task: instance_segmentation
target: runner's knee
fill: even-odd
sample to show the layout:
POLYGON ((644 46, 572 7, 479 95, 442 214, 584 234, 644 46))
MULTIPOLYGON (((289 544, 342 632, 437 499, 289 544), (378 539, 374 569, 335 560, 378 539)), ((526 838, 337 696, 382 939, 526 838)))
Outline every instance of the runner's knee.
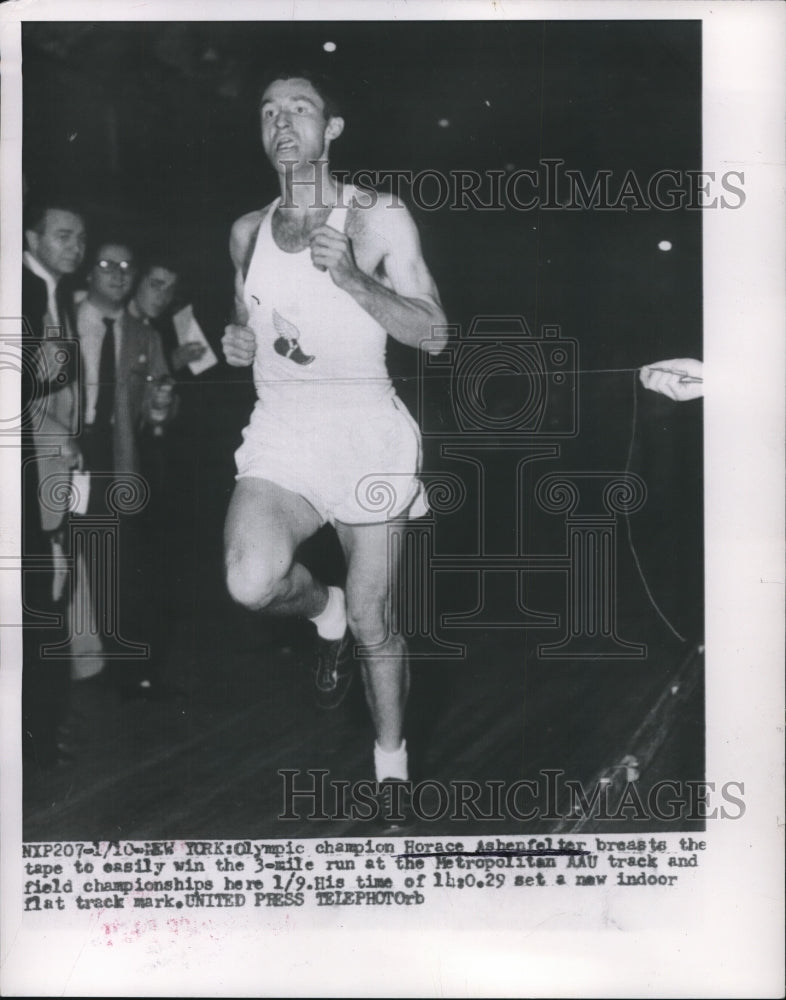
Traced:
POLYGON ((282 560, 279 564, 274 560, 253 559, 240 553, 228 552, 226 562, 226 585, 231 598, 237 603, 252 610, 261 610, 273 602, 281 594, 281 588, 287 569, 282 560))
POLYGON ((363 599, 353 601, 351 596, 348 600, 347 613, 347 623, 357 643, 370 646, 378 645, 384 642, 388 636, 388 624, 387 603, 384 598, 375 599, 367 597, 363 599))

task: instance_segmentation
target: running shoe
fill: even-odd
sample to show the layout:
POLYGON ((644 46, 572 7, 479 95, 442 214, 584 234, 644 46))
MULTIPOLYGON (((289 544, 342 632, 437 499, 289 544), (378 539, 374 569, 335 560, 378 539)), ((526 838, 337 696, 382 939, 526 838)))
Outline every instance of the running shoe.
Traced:
POLYGON ((411 830, 415 824, 416 818, 412 806, 412 782, 393 779, 386 779, 379 783, 376 798, 379 810, 376 816, 375 828, 379 833, 394 836, 411 830))
POLYGON ((344 700, 351 685, 355 669, 354 640, 348 627, 340 640, 327 640, 317 635, 316 642, 316 658, 313 670, 315 699, 318 707, 328 710, 337 708, 344 700))

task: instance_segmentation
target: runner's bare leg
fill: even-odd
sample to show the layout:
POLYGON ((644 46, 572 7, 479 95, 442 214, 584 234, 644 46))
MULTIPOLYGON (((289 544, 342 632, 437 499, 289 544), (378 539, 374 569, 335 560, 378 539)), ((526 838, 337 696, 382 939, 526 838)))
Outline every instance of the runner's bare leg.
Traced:
POLYGON ((390 605, 394 592, 394 583, 398 568, 395 552, 389 541, 394 528, 385 523, 370 525, 355 526, 337 523, 336 529, 346 557, 348 569, 346 591, 348 624, 358 645, 364 647, 361 656, 363 677, 367 700, 376 731, 378 747, 387 752, 398 750, 402 743, 404 714, 409 688, 409 669, 406 644, 402 636, 390 634, 390 605))
POLYGON ((313 577, 309 570, 293 558, 299 545, 318 530, 321 524, 318 514, 304 498, 269 481, 260 478, 244 477, 237 481, 225 521, 225 556, 227 587, 234 600, 251 610, 263 611, 278 616, 316 617, 325 607, 328 595, 327 587, 313 577))

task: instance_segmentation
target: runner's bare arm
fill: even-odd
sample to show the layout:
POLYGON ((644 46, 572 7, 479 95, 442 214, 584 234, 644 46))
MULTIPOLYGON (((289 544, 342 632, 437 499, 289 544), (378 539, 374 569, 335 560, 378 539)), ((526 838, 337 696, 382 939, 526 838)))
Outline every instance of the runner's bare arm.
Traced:
POLYGON ((226 326, 222 342, 222 346, 228 364, 239 367, 250 366, 253 362, 256 350, 256 338, 253 331, 248 327, 248 312, 244 299, 243 288, 244 284, 243 265, 248 252, 250 241, 258 230, 261 213, 254 212, 240 218, 233 225, 230 237, 230 256, 235 269, 234 286, 234 321, 226 326))
POLYGON ((360 242, 382 247, 381 260, 383 274, 380 280, 360 270, 356 261, 352 238, 328 226, 319 227, 313 234, 311 246, 313 263, 327 268, 337 286, 346 291, 398 341, 436 355, 447 343, 446 320, 434 281, 423 259, 417 229, 407 209, 398 202, 394 207, 381 199, 363 218, 363 231, 355 238, 360 242))

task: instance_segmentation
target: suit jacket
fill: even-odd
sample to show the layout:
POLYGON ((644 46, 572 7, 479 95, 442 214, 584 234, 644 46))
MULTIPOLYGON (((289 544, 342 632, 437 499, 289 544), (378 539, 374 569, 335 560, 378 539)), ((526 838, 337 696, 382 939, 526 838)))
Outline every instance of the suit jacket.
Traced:
MULTIPOLYGON (((23 459, 26 475, 24 486, 23 506, 26 512, 26 530, 52 532, 60 526, 66 513, 67 497, 63 491, 46 490, 46 503, 36 502, 30 498, 38 496, 38 485, 54 475, 67 479, 70 473, 69 463, 62 455, 60 446, 65 438, 75 436, 78 424, 79 389, 76 349, 72 350, 70 359, 60 373, 60 381, 39 378, 35 359, 41 354, 47 328, 54 326, 48 310, 48 293, 45 281, 23 265, 22 278, 23 348, 30 363, 24 366, 22 381, 22 407, 27 419, 23 422, 23 459), (36 460, 34 470, 28 467, 34 456, 36 460)), ((60 282, 56 293, 61 321, 61 337, 75 337, 74 313, 70 296, 60 282)))
MULTIPOLYGON (((48 294, 46 284, 43 279, 23 265, 22 272, 22 301, 23 313, 34 338, 43 339, 46 326, 53 324, 47 319, 48 307, 48 294)), ((58 282, 56 293, 57 305, 64 328, 63 334, 68 337, 74 337, 76 328, 73 291, 68 278, 63 278, 58 282)))
POLYGON ((169 375, 159 333, 125 311, 120 318, 121 327, 120 352, 116 367, 113 434, 113 463, 115 473, 139 472, 138 434, 148 422, 153 388, 153 380, 169 375))
POLYGON ((156 330, 137 319, 126 311, 121 319, 123 331, 115 394, 114 449, 115 471, 139 472, 139 454, 136 435, 149 423, 152 394, 154 387, 152 381, 169 375, 160 336, 156 330))

